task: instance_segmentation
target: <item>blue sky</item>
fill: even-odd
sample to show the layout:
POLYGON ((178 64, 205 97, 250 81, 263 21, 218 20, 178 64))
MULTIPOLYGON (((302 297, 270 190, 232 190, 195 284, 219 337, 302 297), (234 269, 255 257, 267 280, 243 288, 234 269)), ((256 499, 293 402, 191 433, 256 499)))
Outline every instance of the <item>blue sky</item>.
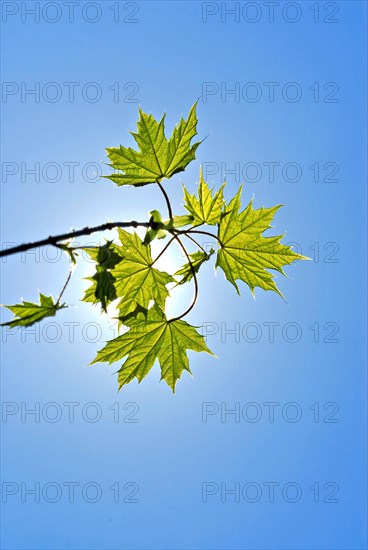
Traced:
MULTIPOLYGON (((199 137, 206 138, 189 169, 164 183, 178 214, 183 213, 181 181, 194 193, 201 163, 208 180, 217 188, 225 175, 227 200, 243 182, 243 205, 253 197, 255 206, 286 205, 275 215, 275 231, 314 260, 289 267, 279 286, 287 301, 257 288, 255 300, 243 284, 241 299, 209 261, 199 275, 200 299, 187 321, 203 328, 209 346, 219 357, 189 353, 193 377, 182 375, 175 396, 160 379, 157 365, 140 385, 134 382, 117 394, 115 366, 97 365, 85 368, 117 327, 80 300, 92 265, 81 260, 64 298, 72 306, 32 329, 2 332, 2 544, 4 548, 157 549, 366 549, 365 459, 366 455, 365 287, 366 257, 366 73, 365 68, 366 10, 365 2, 279 2, 272 14, 266 2, 104 2, 76 2, 74 10, 64 2, 2 2, 2 104, 3 132, 2 161, 2 246, 111 220, 145 219, 153 207, 165 212, 165 204, 154 185, 139 189, 120 188, 96 176, 108 173, 104 149, 108 146, 131 145, 139 106, 159 118, 166 111, 167 132, 198 98, 199 137)), ((2 304, 36 299, 38 291, 57 296, 68 272, 68 260, 47 249, 9 258, 2 263, 2 304)), ((179 314, 191 300, 192 288, 177 293, 168 308, 179 314)), ((162 267, 175 267, 178 255, 173 247, 162 267)))

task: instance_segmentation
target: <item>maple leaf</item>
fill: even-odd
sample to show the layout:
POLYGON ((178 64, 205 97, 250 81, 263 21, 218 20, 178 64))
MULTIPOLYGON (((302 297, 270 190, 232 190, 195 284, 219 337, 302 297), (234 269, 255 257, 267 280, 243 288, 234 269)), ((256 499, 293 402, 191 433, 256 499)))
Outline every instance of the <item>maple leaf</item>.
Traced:
POLYGON ((203 224, 214 225, 220 222, 222 213, 222 209, 224 202, 223 193, 224 183, 213 197, 212 191, 204 180, 201 167, 200 176, 200 182, 198 188, 198 197, 192 194, 191 196, 183 184, 183 188, 185 201, 184 207, 193 217, 192 225, 199 225, 203 224))
POLYGON ((147 315, 140 313, 135 317, 131 317, 126 321, 129 331, 108 342, 102 350, 98 351, 96 358, 90 363, 104 362, 113 363, 127 357, 118 372, 118 380, 119 388, 137 378, 139 382, 146 376, 158 358, 161 369, 161 380, 165 380, 174 393, 176 383, 184 370, 190 372, 186 350, 205 351, 213 355, 207 346, 202 335, 197 332, 195 328, 184 321, 180 320, 169 321, 159 307, 155 304, 152 308, 147 311, 147 315))
POLYGON ((46 296, 39 292, 40 298, 40 304, 25 301, 21 304, 3 306, 10 310, 16 316, 13 320, 1 324, 1 326, 30 326, 46 317, 55 316, 57 310, 67 307, 66 304, 55 303, 52 296, 46 296))
POLYGON ((122 171, 105 177, 120 185, 131 185, 140 186, 159 181, 164 178, 168 178, 184 169, 195 157, 195 152, 201 142, 190 144, 193 137, 197 134, 196 127, 197 123, 196 108, 196 102, 190 110, 187 120, 181 119, 179 123, 174 129, 173 133, 169 140, 166 138, 164 128, 165 114, 158 123, 154 117, 139 110, 140 117, 137 126, 137 132, 132 134, 139 148, 139 152, 125 146, 106 148, 107 154, 111 162, 110 166, 116 170, 122 171))
POLYGON ((193 276, 193 270, 197 274, 201 266, 204 262, 209 260, 212 254, 215 252, 213 248, 211 248, 209 253, 204 252, 200 251, 196 251, 188 256, 191 258, 192 268, 189 262, 185 264, 173 275, 177 276, 181 276, 183 278, 176 284, 180 285, 186 283, 191 280, 193 276))
POLYGON ((290 247, 281 243, 282 236, 263 237, 263 232, 271 227, 270 223, 281 205, 270 208, 253 209, 252 202, 241 212, 239 212, 241 205, 240 197, 241 193, 241 187, 236 196, 225 207, 218 231, 218 236, 221 242, 217 258, 216 265, 222 268, 227 279, 235 286, 236 290, 240 294, 236 280, 240 279, 249 286, 253 295, 255 286, 274 291, 282 296, 274 281, 274 275, 266 269, 276 270, 284 275, 283 266, 290 264, 295 261, 307 258, 298 254, 290 247))
POLYGON ((166 285, 174 280, 172 276, 167 273, 154 268, 149 244, 143 245, 137 233, 132 234, 120 229, 118 231, 122 247, 123 260, 115 266, 111 273, 114 277, 117 296, 123 298, 118 305, 119 311, 119 316, 125 316, 134 311, 139 305, 147 309, 149 304, 150 300, 155 300, 160 307, 164 308, 166 299, 169 295, 166 285))

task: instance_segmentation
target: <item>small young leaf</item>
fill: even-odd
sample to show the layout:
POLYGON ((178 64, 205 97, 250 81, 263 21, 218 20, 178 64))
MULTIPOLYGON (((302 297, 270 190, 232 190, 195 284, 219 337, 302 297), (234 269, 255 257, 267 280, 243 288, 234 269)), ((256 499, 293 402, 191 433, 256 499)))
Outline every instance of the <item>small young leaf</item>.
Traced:
POLYGON ((46 296, 40 293, 40 304, 25 301, 21 304, 2 306, 9 309, 15 316, 15 318, 9 322, 3 323, 0 326, 30 326, 42 320, 46 317, 55 316, 57 310, 67 307, 66 304, 59 304, 54 302, 52 296, 46 296))
POLYGON ((108 342, 104 348, 98 352, 96 357, 92 363, 103 362, 113 363, 126 357, 118 373, 119 390, 124 385, 130 382, 136 377, 139 382, 148 374, 157 358, 161 367, 161 380, 165 380, 174 393, 176 383, 184 370, 190 372, 186 350, 190 349, 198 352, 205 351, 212 354, 205 342, 203 336, 198 333, 195 328, 182 320, 168 321, 161 309, 155 304, 147 313, 147 318, 141 313, 136 317, 131 317, 127 322, 129 331, 108 342))
POLYGON ((198 189, 198 198, 194 195, 191 196, 183 184, 185 202, 184 206, 193 217, 193 225, 199 225, 203 224, 214 225, 220 222, 221 218, 223 203, 224 205, 223 190, 225 184, 216 192, 214 196, 212 194, 212 190, 210 190, 208 184, 204 181, 201 168, 200 175, 200 181, 198 189))
POLYGON ((166 232, 164 229, 165 226, 163 222, 161 214, 158 210, 154 210, 150 212, 151 215, 150 222, 152 225, 152 227, 148 228, 143 242, 146 245, 153 241, 155 238, 162 239, 166 237, 166 232))
POLYGON ((193 268, 191 266, 188 262, 173 275, 178 276, 182 276, 182 279, 176 284, 180 285, 185 283, 191 280, 193 276, 193 270, 194 268, 194 272, 197 273, 204 262, 209 260, 212 254, 215 252, 213 248, 211 248, 209 253, 204 252, 200 251, 195 252, 189 255, 191 259, 193 268))
POLYGON ((107 154, 111 162, 110 166, 119 172, 105 177, 120 185, 131 185, 140 186, 159 181, 163 178, 168 178, 184 169, 195 157, 195 153, 200 143, 199 141, 190 146, 191 139, 197 134, 196 127, 197 123, 196 104, 190 110, 187 120, 181 119, 169 140, 165 137, 164 126, 165 114, 158 123, 153 116, 139 110, 140 118, 137 125, 137 132, 132 134, 139 147, 139 152, 122 146, 118 148, 106 148, 107 154))
POLYGON ((271 227, 270 223, 276 212, 280 207, 253 209, 251 201, 243 211, 239 213, 241 205, 240 197, 241 193, 241 187, 237 194, 225 208, 219 225, 218 236, 222 244, 219 248, 216 265, 222 268, 227 278, 235 287, 239 295, 240 293, 236 282, 237 278, 243 281, 250 287, 252 294, 255 287, 274 291, 282 296, 274 281, 274 275, 266 269, 270 269, 278 271, 284 275, 282 267, 288 265, 297 260, 308 259, 293 251, 291 247, 281 244, 282 236, 264 237, 263 232, 271 227))

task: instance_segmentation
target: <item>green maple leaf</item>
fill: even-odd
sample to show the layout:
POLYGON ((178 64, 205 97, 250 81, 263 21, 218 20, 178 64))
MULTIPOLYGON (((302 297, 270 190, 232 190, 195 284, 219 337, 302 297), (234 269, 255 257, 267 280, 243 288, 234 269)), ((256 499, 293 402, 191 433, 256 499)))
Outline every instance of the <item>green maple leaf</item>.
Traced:
POLYGON ((276 212, 281 206, 269 208, 252 209, 252 200, 243 211, 239 212, 241 205, 240 197, 241 193, 241 187, 237 194, 224 209, 223 216, 219 225, 218 236, 222 244, 219 248, 216 265, 222 268, 227 278, 235 287, 240 295, 236 280, 240 279, 248 285, 254 294, 254 287, 260 287, 266 290, 273 290, 282 296, 274 281, 274 276, 268 269, 276 270, 284 275, 283 266, 298 260, 307 258, 294 252, 291 247, 284 245, 280 242, 283 236, 264 237, 263 232, 272 226, 270 224, 276 212))
POLYGON ((117 296, 123 298, 118 305, 119 311, 119 317, 123 317, 134 311, 139 306, 147 309, 150 301, 154 299, 160 307, 164 308, 166 299, 169 295, 166 285, 174 280, 172 276, 167 273, 154 268, 149 244, 143 245, 137 233, 132 234, 120 229, 118 230, 119 236, 122 246, 122 253, 124 257, 122 261, 116 265, 112 272, 115 282, 115 287, 117 296))
POLYGON ((15 316, 15 318, 9 322, 0 324, 2 326, 30 326, 42 320, 46 317, 55 316, 57 310, 67 307, 66 304, 59 304, 53 300, 52 296, 46 296, 39 292, 40 298, 40 304, 25 301, 21 304, 3 306, 10 310, 15 316))
POLYGON ((204 252, 200 251, 196 251, 188 256, 191 258, 192 268, 189 262, 185 264, 173 275, 177 276, 181 276, 182 278, 177 284, 179 285, 184 284, 191 280, 193 276, 193 269, 196 274, 198 272, 202 264, 210 259, 211 255, 215 252, 213 248, 211 248, 209 253, 204 252))
POLYGON ((148 310, 146 316, 140 313, 135 317, 131 317, 127 322, 129 331, 108 342, 104 348, 98 352, 96 357, 92 363, 103 362, 113 363, 127 357, 118 372, 118 380, 119 388, 137 378, 140 383, 153 366, 157 358, 161 368, 161 380, 165 380, 174 392, 176 383, 184 370, 190 372, 186 350, 205 351, 212 354, 205 342, 203 336, 198 333, 194 327, 181 320, 168 321, 161 309, 156 304, 148 310))
POLYGON ((200 182, 198 188, 198 197, 192 194, 191 196, 183 184, 183 188, 185 201, 184 207, 193 217, 192 225, 199 225, 203 224, 214 225, 220 222, 222 214, 222 208, 224 203, 223 192, 224 185, 213 195, 211 190, 203 178, 201 168, 200 175, 200 182))
POLYGON ((140 117, 137 126, 137 132, 132 134, 139 148, 139 152, 125 146, 106 148, 107 154, 111 162, 110 167, 122 172, 104 176, 120 185, 131 185, 140 186, 159 181, 163 178, 168 178, 184 169, 195 157, 195 152, 201 142, 190 144, 193 137, 197 134, 196 127, 197 123, 196 108, 197 103, 195 103, 189 113, 187 120, 181 119, 169 140, 165 136, 164 128, 165 114, 158 123, 154 117, 139 110, 140 117))
POLYGON ((82 301, 89 302, 95 304, 99 302, 101 303, 102 310, 106 312, 108 305, 117 298, 115 286, 115 280, 110 270, 115 267, 122 260, 122 256, 118 253, 120 250, 118 246, 109 241, 103 247, 83 248, 93 260, 97 263, 95 274, 91 277, 87 277, 86 280, 92 281, 92 285, 86 289, 82 301))

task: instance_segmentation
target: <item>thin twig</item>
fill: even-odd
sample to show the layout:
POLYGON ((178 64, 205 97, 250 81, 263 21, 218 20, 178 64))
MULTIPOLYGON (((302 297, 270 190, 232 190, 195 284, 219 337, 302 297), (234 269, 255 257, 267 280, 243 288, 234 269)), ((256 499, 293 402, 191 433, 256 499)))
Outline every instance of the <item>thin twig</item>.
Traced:
POLYGON ((167 205, 169 218, 172 219, 173 217, 171 204, 168 196, 164 188, 161 183, 157 180, 156 181, 162 193, 163 194, 167 205))
POLYGON ((65 283, 60 293, 56 303, 56 307, 60 302, 63 294, 70 280, 75 267, 75 265, 71 264, 67 278, 65 283))
POLYGON ((189 233, 192 234, 202 234, 210 236, 214 238, 219 242, 222 247, 223 245, 223 244, 220 238, 216 235, 206 231, 191 229, 190 229, 186 231, 176 231, 179 233, 188 235, 189 233))
POLYGON ((196 244, 196 246, 198 246, 206 255, 207 253, 203 247, 192 237, 188 234, 188 233, 189 232, 185 233, 182 234, 196 244))
POLYGON ((194 285, 194 296, 191 304, 187 310, 179 316, 168 320, 168 322, 171 322, 179 320, 185 316, 191 311, 195 304, 197 300, 198 294, 198 283, 194 266, 193 265, 189 255, 185 247, 178 236, 174 235, 175 240, 177 241, 184 252, 185 255, 188 261, 193 275, 194 285))

